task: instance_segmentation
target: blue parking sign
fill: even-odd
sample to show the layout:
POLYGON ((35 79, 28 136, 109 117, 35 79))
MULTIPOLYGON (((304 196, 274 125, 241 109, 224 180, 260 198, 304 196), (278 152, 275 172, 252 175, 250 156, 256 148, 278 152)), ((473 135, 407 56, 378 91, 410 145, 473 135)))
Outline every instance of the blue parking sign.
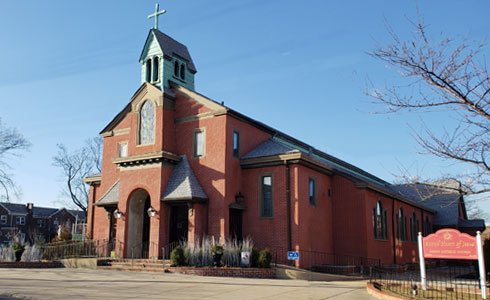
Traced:
POLYGON ((288 251, 287 256, 288 256, 288 260, 299 260, 300 257, 300 253, 297 251, 288 251))

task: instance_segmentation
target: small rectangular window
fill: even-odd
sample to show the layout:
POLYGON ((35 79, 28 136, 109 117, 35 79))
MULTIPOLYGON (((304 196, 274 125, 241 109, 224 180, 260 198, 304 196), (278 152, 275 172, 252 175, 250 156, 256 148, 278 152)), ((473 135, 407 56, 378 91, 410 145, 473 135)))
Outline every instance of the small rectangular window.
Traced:
POLYGON ((25 225, 25 217, 23 216, 17 216, 16 219, 16 225, 25 225))
POLYGON ((204 133, 201 129, 197 129, 194 133, 194 156, 196 157, 200 157, 204 155, 204 133))
POLYGON ((0 224, 7 224, 7 215, 1 215, 0 218, 0 224))
POLYGON ((309 201, 310 205, 315 206, 316 206, 316 186, 315 181, 313 178, 309 178, 309 201))
POLYGON ((260 213, 261 217, 272 217, 273 215, 272 198, 272 177, 269 175, 265 176, 261 176, 261 208, 260 213))
POLYGON ((239 132, 235 131, 233 131, 233 156, 235 157, 239 157, 239 132))
POLYGON ((37 221, 38 227, 42 228, 43 226, 44 228, 44 220, 42 219, 38 219, 37 221))
POLYGON ((127 157, 128 155, 128 143, 126 142, 122 142, 118 144, 118 156, 121 158, 127 157))

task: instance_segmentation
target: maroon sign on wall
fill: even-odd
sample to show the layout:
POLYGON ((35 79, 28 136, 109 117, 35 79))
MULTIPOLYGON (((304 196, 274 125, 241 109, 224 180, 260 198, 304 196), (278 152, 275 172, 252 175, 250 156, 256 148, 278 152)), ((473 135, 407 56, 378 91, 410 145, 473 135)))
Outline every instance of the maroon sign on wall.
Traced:
POLYGON ((478 260, 476 238, 464 233, 462 233, 454 229, 442 229, 434 233, 422 238, 423 252, 423 256, 426 258, 451 259, 474 260, 478 260))

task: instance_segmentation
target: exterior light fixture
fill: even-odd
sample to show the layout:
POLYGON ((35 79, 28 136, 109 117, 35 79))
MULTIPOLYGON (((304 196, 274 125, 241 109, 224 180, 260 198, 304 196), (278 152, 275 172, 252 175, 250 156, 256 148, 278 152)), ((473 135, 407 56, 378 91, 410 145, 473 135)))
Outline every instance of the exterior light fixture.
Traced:
POLYGON ((116 209, 113 213, 113 214, 116 219, 120 219, 124 216, 123 212, 122 212, 118 209, 116 209))
POLYGON ((155 217, 157 213, 157 212, 153 207, 149 207, 151 208, 148 208, 147 213, 149 217, 155 217))

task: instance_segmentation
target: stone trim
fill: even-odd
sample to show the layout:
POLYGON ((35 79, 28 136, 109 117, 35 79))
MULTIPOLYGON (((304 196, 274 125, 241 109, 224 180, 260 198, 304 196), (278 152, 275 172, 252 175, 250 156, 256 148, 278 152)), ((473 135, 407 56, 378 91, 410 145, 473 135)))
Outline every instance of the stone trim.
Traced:
POLYGON ((111 132, 113 132, 113 136, 115 136, 126 135, 130 133, 130 128, 122 128, 120 129, 115 129, 111 132))
POLYGON ((291 153, 281 154, 275 155, 255 158, 247 159, 242 159, 240 164, 242 168, 246 169, 263 167, 279 165, 283 165, 287 163, 298 163, 319 172, 329 175, 333 175, 333 170, 329 167, 317 161, 312 159, 300 152, 295 152, 291 153))
POLYGON ((128 156, 128 157, 113 159, 113 163, 121 167, 131 166, 151 163, 155 163, 164 161, 168 161, 174 163, 180 162, 180 158, 178 155, 165 151, 158 151, 156 152, 152 152, 140 155, 128 156))
POLYGON ((91 177, 87 177, 83 178, 83 182, 90 185, 95 184, 100 184, 101 180, 101 176, 89 176, 91 177))
POLYGON ((176 118, 174 122, 176 124, 186 123, 188 122, 197 121, 205 119, 212 118, 212 117, 222 115, 226 113, 226 109, 222 109, 218 110, 215 110, 198 114, 184 117, 176 118))

